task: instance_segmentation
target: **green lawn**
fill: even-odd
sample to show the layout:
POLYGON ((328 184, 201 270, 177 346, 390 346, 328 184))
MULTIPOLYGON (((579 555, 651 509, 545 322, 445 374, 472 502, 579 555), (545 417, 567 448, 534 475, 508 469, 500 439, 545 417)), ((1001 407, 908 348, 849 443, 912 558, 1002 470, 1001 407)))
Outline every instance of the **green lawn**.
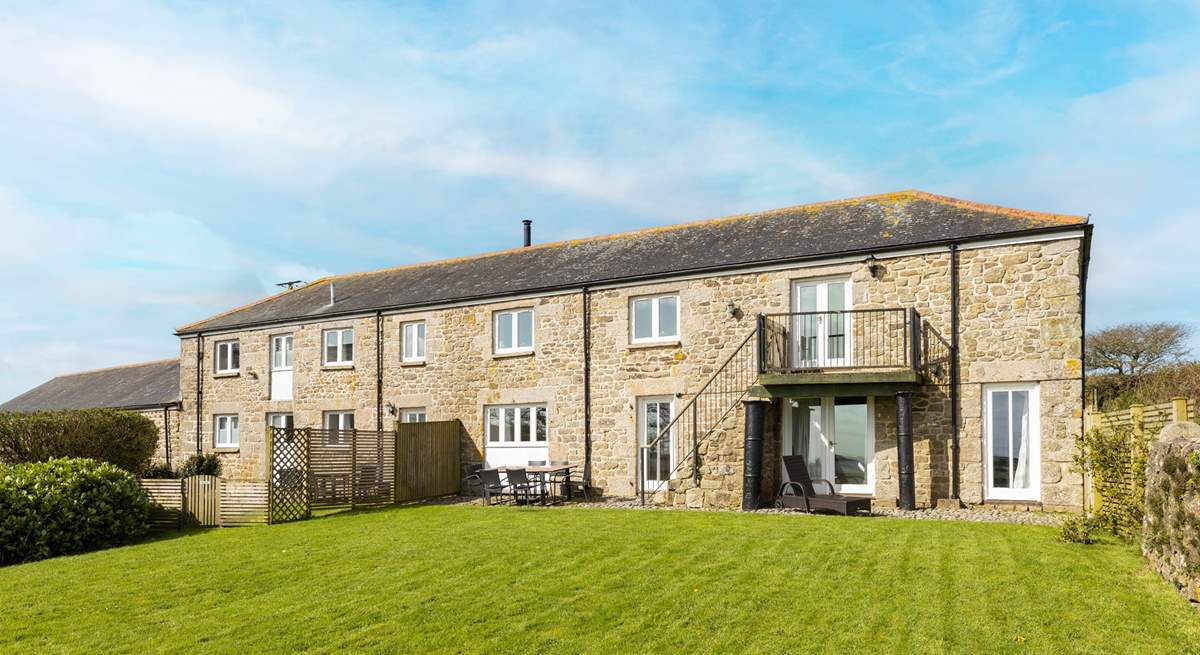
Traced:
POLYGON ((262 652, 327 651, 555 653, 628 651, 660 654, 713 651, 808 652, 1200 652, 1200 619, 1177 594, 1147 570, 1133 547, 1114 543, 1084 546, 1059 543, 1052 528, 886 519, 617 510, 493 508, 460 505, 411 507, 345 514, 279 526, 199 531, 123 548, 0 569, 0 652, 262 652))

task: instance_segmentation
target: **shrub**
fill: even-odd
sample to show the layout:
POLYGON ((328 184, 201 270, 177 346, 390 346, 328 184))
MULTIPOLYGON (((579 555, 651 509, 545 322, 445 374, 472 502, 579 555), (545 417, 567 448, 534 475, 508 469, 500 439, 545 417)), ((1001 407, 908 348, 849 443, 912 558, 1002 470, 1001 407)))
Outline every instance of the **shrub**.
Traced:
POLYGON ((92 460, 63 458, 42 462, 7 465, 0 464, 0 565, 40 559, 126 543, 146 531, 150 504, 133 475, 109 463, 92 460))
POLYGON ((158 429, 150 419, 136 412, 107 409, 85 409, 26 413, 0 412, 0 461, 11 464, 45 461, 55 458, 88 458, 111 463, 136 475, 146 468, 158 442, 158 429))
POLYGON ((1094 543, 1093 532, 1096 527, 1095 521, 1085 516, 1073 516, 1066 519, 1061 526, 1060 539, 1069 543, 1089 544, 1094 543))
POLYGON ((179 471, 179 477, 184 478, 190 477, 196 475, 205 475, 220 476, 221 472, 221 460, 216 454, 210 453, 205 454, 196 454, 189 457, 179 471))
POLYGON ((168 464, 158 463, 149 466, 140 473, 139 477, 146 479, 174 479, 178 477, 176 473, 168 464))

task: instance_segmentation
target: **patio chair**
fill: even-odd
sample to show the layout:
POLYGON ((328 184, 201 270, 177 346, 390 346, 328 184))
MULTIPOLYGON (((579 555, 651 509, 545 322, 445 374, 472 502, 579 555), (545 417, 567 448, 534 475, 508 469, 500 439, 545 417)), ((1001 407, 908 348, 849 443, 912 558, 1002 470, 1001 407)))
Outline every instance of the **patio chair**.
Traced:
MULTIPOLYGON (((585 501, 590 501, 590 494, 588 488, 581 479, 573 479, 569 471, 556 473, 551 476, 550 483, 558 485, 560 494, 565 497, 571 497, 574 491, 578 491, 585 501)), ((565 466, 569 465, 569 461, 565 460, 551 460, 549 465, 556 466, 565 466)))
POLYGON ((804 456, 784 456, 783 461, 788 480, 782 484, 775 502, 775 508, 801 509, 807 512, 830 511, 844 515, 848 515, 861 511, 870 512, 871 502, 869 498, 845 496, 837 493, 830 481, 823 479, 811 479, 804 456), (815 484, 827 487, 828 493, 816 493, 815 484))
POLYGON ((503 482, 498 469, 492 469, 482 468, 479 472, 481 494, 483 496, 485 505, 490 505, 493 496, 498 496, 502 498, 506 489, 509 489, 510 485, 503 482))
POLYGON ((463 470, 464 482, 467 488, 468 492, 482 488, 482 480, 479 472, 483 469, 483 465, 478 463, 468 463, 463 466, 463 470))
POLYGON ((509 487, 513 495, 514 502, 519 503, 521 496, 525 498, 526 504, 530 504, 534 495, 542 496, 544 502, 544 488, 538 480, 531 480, 523 468, 509 468, 506 472, 509 487))

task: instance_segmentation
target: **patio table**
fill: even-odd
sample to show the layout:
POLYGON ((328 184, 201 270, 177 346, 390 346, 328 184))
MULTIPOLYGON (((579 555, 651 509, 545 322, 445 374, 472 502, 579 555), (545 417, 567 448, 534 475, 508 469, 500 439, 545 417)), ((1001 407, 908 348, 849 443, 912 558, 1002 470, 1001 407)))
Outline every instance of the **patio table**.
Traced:
MULTIPOLYGON (((565 499, 572 500, 571 482, 571 471, 575 465, 532 465, 530 466, 503 466, 497 467, 497 470, 504 473, 511 469, 522 469, 529 473, 544 476, 543 480, 548 480, 548 477, 560 473, 564 475, 565 499)), ((545 491, 542 498, 545 499, 545 491)), ((549 483, 544 483, 547 487, 549 483)))

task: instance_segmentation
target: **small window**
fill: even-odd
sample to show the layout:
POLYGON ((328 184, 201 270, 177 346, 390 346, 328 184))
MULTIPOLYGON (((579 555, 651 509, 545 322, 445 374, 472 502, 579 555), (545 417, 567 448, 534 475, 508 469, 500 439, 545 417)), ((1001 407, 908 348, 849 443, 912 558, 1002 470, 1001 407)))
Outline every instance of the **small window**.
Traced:
POLYGON ((532 309, 515 310, 496 312, 494 324, 494 348, 496 353, 526 352, 534 350, 534 314, 532 309))
POLYGON ((636 298, 631 301, 632 342, 636 343, 677 340, 679 336, 678 323, 678 295, 665 295, 661 296, 636 298))
POLYGON ((407 408, 400 410, 400 420, 405 423, 426 422, 426 411, 424 407, 420 407, 416 408, 407 408))
POLYGON ((323 423, 326 433, 325 445, 349 445, 351 436, 345 433, 355 428, 354 411, 331 411, 325 413, 323 423))
POLYGON ((284 370, 291 370, 293 363, 293 335, 276 335, 271 338, 272 348, 272 369, 277 371, 284 370))
POLYGON ((344 328, 346 329, 328 330, 324 332, 324 364, 329 365, 349 365, 353 363, 353 328, 344 328))
POLYGON ((240 368, 240 349, 238 340, 216 342, 216 354, 214 364, 216 373, 221 374, 238 372, 240 368))
POLYGON ((489 443, 502 443, 510 445, 544 445, 547 441, 547 411, 545 405, 507 405, 486 407, 487 437, 489 443))
POLYGON ((422 321, 402 324, 402 338, 403 342, 402 353, 402 362, 421 362, 426 360, 426 324, 422 321))
POLYGON ((214 417, 214 446, 217 448, 237 448, 239 445, 239 420, 237 415, 218 415, 214 417))

